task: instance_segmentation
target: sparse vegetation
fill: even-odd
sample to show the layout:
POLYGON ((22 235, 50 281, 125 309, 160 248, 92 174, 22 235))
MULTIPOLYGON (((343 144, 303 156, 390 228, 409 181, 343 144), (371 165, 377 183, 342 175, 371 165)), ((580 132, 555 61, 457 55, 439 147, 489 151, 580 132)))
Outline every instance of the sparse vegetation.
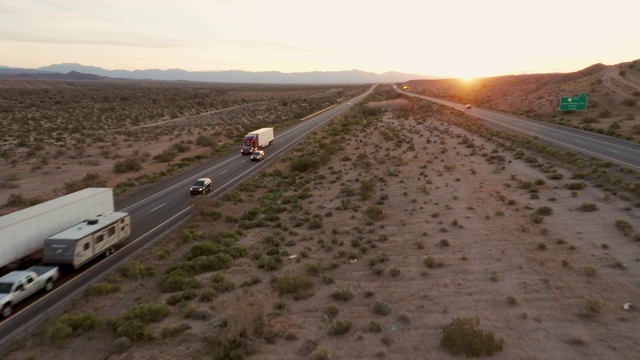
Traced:
MULTIPOLYGON (((130 319, 118 334, 114 325, 122 320, 119 315, 83 336, 97 344, 106 332, 115 354, 127 351, 129 356, 163 351, 216 359, 283 356, 320 359, 351 356, 339 353, 330 343, 348 338, 354 352, 375 343, 381 350, 361 353, 381 359, 405 343, 397 338, 400 333, 418 346, 405 348, 407 357, 420 357, 417 351, 432 351, 433 341, 415 341, 415 333, 438 340, 439 328, 424 327, 426 317, 434 311, 452 317, 465 316, 458 307, 448 306, 445 300, 467 286, 452 275, 469 274, 477 283, 459 301, 464 305, 483 297, 524 323, 546 328, 546 316, 556 316, 559 309, 576 308, 576 293, 563 286, 568 281, 579 291, 607 282, 613 287, 623 282, 609 276, 625 265, 611 256, 626 248, 616 238, 593 238, 591 233, 573 225, 572 218, 590 219, 596 214, 575 215, 589 204, 611 208, 613 197, 633 199, 635 188, 625 181, 638 175, 626 171, 620 187, 613 186, 606 174, 615 168, 610 165, 582 159, 545 147, 534 139, 509 138, 481 127, 474 119, 411 99, 380 97, 381 84, 372 96, 380 101, 357 105, 309 137, 303 147, 294 148, 288 156, 220 197, 199 197, 191 202, 195 215, 133 263, 128 263, 104 281, 88 289, 79 310, 89 303, 103 315, 103 308, 159 301, 170 309, 166 320, 156 323, 130 319), (565 157, 573 160, 575 181, 583 181, 591 191, 566 190, 559 165, 565 157), (542 317, 534 297, 556 292, 560 287, 568 295, 557 299, 558 309, 546 309, 542 317), (442 306, 426 311, 406 307, 406 296, 442 306), (311 153, 316 165, 300 171, 293 170, 293 162, 311 153), (490 142, 461 132, 453 120, 460 116, 470 132, 489 134, 490 142), (508 294, 514 278, 526 285, 524 300, 508 294), (363 303, 370 308, 372 320, 356 315, 363 303), (377 221, 367 213, 373 204, 384 215, 377 221), (361 154, 365 138, 371 140, 372 156, 361 154), (527 222, 529 214, 549 224, 544 228, 527 222), (282 321, 293 319, 305 325, 304 333, 282 321), (186 338, 200 340, 205 349, 189 348, 186 338), (132 347, 131 335, 135 342, 157 339, 151 344, 132 347), (153 344, 161 340, 171 349, 157 347, 153 344), (529 167, 531 171, 521 171, 513 165, 529 167), (406 118, 396 118, 400 110, 406 118), (386 110, 367 110, 377 106, 386 110)), ((183 143, 175 132, 172 140, 191 155, 200 147, 211 156, 233 150, 246 131, 256 128, 237 118, 230 127, 218 127, 203 120, 205 126, 191 129, 191 140, 183 143), (235 138, 226 150, 218 145, 228 135, 235 138)), ((103 165, 135 155, 144 167, 158 154, 129 153, 126 142, 99 162, 103 165)), ((556 344, 570 340, 548 336, 541 339, 549 344, 539 356, 554 357, 556 344)), ((603 337, 619 330, 621 321, 601 317, 603 337)), ((40 352, 46 346, 27 340, 22 348, 40 352)), ((629 203, 620 218, 634 219, 636 209, 629 203)), ((620 287, 618 296, 632 298, 635 287, 620 287)), ((524 341, 521 349, 510 349, 516 356, 535 347, 524 341)), ((615 346, 628 351, 629 341, 617 337, 615 346)), ((611 351, 590 342, 593 350, 610 355, 611 351)), ((96 357, 107 356, 104 345, 95 349, 96 357)), ((627 319, 633 312, 621 312, 617 319, 627 319)), ((503 341, 485 338, 489 347, 503 341)), ((617 117, 622 130, 630 123, 617 117)), ((522 336, 522 330, 516 325, 513 335, 522 336)), ((639 237, 631 225, 629 238, 639 237)), ((178 155, 171 161, 171 165, 183 162, 178 155)), ((208 158, 184 161, 193 165, 208 158)), ((155 181, 165 175, 157 175, 143 181, 155 181)), ((504 323, 491 322, 503 332, 504 323)), ((608 301, 611 295, 604 293, 601 302, 608 301)), ((596 217, 610 216, 602 210, 596 217)), ((165 143, 159 150, 172 149, 165 143)))
POLYGON ((442 331, 442 338, 439 344, 453 355, 462 355, 470 357, 490 356, 499 351, 502 351, 503 345, 503 340, 494 338, 496 337, 492 332, 479 329, 479 319, 475 318, 454 318, 451 323, 445 326, 442 331))

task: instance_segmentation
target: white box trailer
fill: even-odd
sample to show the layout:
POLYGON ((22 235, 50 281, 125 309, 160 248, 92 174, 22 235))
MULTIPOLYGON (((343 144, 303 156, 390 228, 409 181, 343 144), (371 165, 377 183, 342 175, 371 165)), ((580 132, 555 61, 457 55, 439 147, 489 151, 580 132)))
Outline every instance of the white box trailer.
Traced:
POLYGON ((31 258, 40 258, 44 242, 47 237, 91 217, 95 217, 100 214, 108 214, 114 212, 114 201, 112 188, 88 188, 34 206, 5 215, 0 218, 0 269, 12 263, 31 258))
POLYGON ((250 132, 245 136, 241 150, 241 153, 244 155, 250 154, 254 151, 271 145, 275 138, 273 128, 262 128, 255 131, 250 132))
POLYGON ((49 237, 44 242, 44 246, 42 262, 46 264, 71 265, 77 268, 98 256, 103 254, 107 256, 114 253, 118 244, 130 237, 131 233, 131 219, 129 213, 115 212, 103 216, 99 216, 84 221, 49 237))

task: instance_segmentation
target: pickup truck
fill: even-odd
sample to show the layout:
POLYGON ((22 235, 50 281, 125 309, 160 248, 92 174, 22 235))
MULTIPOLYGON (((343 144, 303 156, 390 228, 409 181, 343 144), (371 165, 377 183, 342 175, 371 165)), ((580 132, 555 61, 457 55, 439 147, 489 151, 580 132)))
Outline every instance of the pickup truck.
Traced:
POLYGON ((0 318, 8 317, 12 314, 14 306, 23 300, 41 290, 50 291, 54 285, 54 281, 58 279, 59 275, 59 270, 57 266, 34 266, 26 270, 20 270, 11 272, 4 276, 0 277, 0 318))

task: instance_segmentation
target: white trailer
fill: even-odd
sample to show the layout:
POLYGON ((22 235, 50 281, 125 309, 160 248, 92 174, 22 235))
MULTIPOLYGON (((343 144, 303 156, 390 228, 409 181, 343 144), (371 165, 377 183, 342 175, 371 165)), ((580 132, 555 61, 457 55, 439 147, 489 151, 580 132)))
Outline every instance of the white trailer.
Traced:
POLYGON ((44 242, 44 248, 42 261, 46 264, 71 265, 77 268, 96 257, 103 254, 108 256, 116 251, 116 246, 131 236, 131 221, 129 213, 115 212, 110 214, 89 219, 73 226, 59 233, 49 236, 44 242))
POLYGON ((271 145, 275 138, 273 128, 262 128, 255 131, 250 132, 245 136, 241 150, 241 153, 244 155, 250 154, 254 151, 258 150, 271 145))
POLYGON ((70 194, 0 217, 0 269, 12 263, 31 258, 40 258, 44 242, 47 237, 91 217, 114 212, 114 201, 112 188, 88 188, 83 190, 70 194))

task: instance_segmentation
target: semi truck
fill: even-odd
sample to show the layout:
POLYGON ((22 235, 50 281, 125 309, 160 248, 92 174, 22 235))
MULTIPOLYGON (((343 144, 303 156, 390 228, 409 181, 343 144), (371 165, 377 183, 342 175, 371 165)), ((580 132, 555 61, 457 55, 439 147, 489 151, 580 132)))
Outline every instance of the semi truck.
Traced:
POLYGON ((242 155, 250 155, 255 151, 271 145, 274 140, 274 133, 273 128, 262 128, 255 131, 250 132, 245 136, 241 150, 242 155))
POLYGON ((114 212, 114 201, 112 188, 88 188, 37 205, 5 215, 0 218, 0 271, 9 269, 11 265, 17 264, 25 259, 41 259, 44 240, 48 237, 84 220, 101 214, 105 215, 114 212))
POLYGON ((44 248, 42 260, 43 264, 71 265, 75 269, 100 255, 108 256, 114 253, 117 245, 131 237, 131 218, 128 213, 120 212, 115 212, 108 214, 88 219, 56 234, 51 235, 44 240, 44 248))
POLYGON ((50 291, 54 286, 54 282, 59 278, 59 271, 57 266, 50 267, 48 266, 35 266, 28 269, 19 271, 14 271, 0 277, 0 318, 4 318, 10 316, 13 311, 13 307, 20 302, 41 290, 50 291))

